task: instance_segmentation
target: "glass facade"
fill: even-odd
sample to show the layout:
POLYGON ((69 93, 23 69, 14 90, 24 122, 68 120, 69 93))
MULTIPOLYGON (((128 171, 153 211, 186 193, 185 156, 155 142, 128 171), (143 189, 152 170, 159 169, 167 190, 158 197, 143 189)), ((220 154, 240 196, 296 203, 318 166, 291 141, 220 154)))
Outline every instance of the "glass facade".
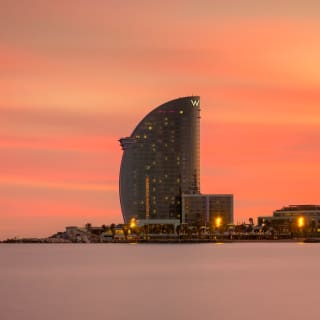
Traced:
POLYGON ((215 218, 221 218, 221 224, 225 225, 233 223, 233 194, 198 194, 196 195, 182 195, 182 208, 183 222, 187 223, 190 225, 202 226, 207 225, 215 225, 215 218))
POLYGON ((123 150, 123 155, 121 164, 119 184, 120 200, 124 220, 127 224, 131 218, 144 219, 181 219, 181 194, 196 194, 200 192, 200 96, 189 96, 170 101, 154 109, 137 125, 130 137, 123 138, 119 140, 123 150))

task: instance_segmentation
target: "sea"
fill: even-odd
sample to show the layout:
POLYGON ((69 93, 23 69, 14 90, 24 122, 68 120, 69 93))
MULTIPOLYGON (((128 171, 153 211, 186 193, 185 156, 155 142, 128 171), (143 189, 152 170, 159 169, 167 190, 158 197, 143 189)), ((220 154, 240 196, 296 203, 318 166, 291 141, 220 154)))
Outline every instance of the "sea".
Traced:
POLYGON ((319 301, 320 291, 320 244, 314 243, 251 243, 166 244, 0 244, 0 320, 96 320, 100 319, 159 320, 169 319, 193 320, 200 319, 231 320, 256 319, 263 320, 278 319, 284 320, 319 319, 320 315, 319 301))

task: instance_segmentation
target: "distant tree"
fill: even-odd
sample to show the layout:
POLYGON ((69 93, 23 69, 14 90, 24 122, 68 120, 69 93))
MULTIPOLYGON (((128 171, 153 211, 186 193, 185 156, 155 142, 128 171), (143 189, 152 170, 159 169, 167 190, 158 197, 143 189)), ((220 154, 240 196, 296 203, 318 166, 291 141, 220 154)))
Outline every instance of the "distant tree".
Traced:
POLYGON ((254 224, 254 221, 252 217, 250 217, 249 220, 249 224, 252 225, 254 224))
POLYGON ((129 226, 126 224, 125 223, 122 227, 123 232, 125 237, 125 240, 127 240, 129 231, 129 226))
POLYGON ((116 226, 113 222, 111 225, 110 223, 110 228, 112 235, 113 240, 115 235, 115 230, 116 226))
POLYGON ((87 231, 91 231, 92 227, 92 224, 91 223, 87 223, 86 222, 85 227, 87 230, 87 231))
POLYGON ((264 223, 262 230, 265 232, 269 230, 270 229, 272 225, 270 221, 268 220, 267 219, 264 223))
POLYGON ((141 229, 137 224, 134 228, 130 228, 131 232, 137 236, 138 238, 140 237, 141 229))
POLYGON ((253 224, 248 225, 250 226, 246 226, 246 232, 252 232, 253 230, 253 224))

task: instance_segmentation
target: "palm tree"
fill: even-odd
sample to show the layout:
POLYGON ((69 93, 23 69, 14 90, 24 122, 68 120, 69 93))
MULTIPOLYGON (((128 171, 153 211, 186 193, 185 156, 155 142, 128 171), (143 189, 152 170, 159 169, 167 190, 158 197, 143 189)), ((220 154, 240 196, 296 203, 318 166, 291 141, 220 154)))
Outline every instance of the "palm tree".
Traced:
POLYGON ((131 232, 135 234, 137 237, 137 239, 139 239, 141 231, 141 228, 140 227, 136 225, 134 228, 130 228, 131 232))
POLYGON ((126 241, 128 236, 129 230, 129 226, 126 224, 125 223, 122 227, 122 228, 125 238, 126 241))
POLYGON ((115 234, 115 230, 116 226, 113 222, 110 226, 110 229, 112 233, 112 239, 114 239, 115 234))

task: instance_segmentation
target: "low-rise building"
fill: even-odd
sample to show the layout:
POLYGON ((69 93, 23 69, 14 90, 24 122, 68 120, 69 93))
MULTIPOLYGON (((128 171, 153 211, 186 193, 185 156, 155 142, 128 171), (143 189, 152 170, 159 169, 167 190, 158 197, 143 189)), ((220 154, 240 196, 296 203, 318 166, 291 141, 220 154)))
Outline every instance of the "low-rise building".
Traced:
POLYGON ((225 226, 229 224, 233 223, 233 194, 183 194, 182 197, 182 222, 190 225, 201 226, 209 226, 211 225, 216 227, 225 226))
POLYGON ((297 231, 303 229, 307 231, 314 232, 320 232, 320 205, 305 204, 303 205, 292 205, 286 206, 273 212, 273 216, 262 216, 258 217, 258 225, 265 225, 275 227, 279 229, 286 229, 289 231, 297 231))

